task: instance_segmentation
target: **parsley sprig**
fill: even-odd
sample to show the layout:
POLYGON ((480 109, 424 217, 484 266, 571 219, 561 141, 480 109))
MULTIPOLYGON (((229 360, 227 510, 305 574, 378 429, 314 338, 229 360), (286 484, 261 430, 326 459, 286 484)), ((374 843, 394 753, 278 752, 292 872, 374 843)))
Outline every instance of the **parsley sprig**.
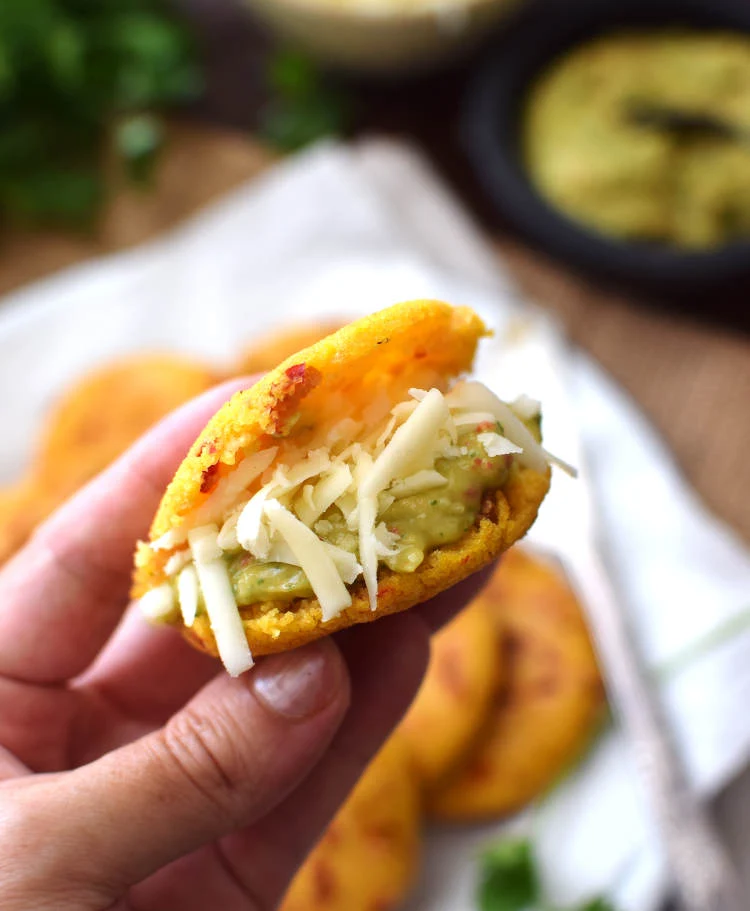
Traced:
MULTIPOLYGON (((542 887, 531 845, 526 839, 501 841, 482 855, 480 863, 480 880, 478 892, 478 904, 481 911, 563 911, 563 909, 554 909, 544 900, 542 887)), ((603 898, 594 898, 586 903, 564 911, 615 911, 610 903, 603 898)))
POLYGON ((152 112, 161 106, 195 96, 201 84, 189 35, 157 0, 4 0, 0 4, 0 215, 1 219, 83 225, 91 220, 105 196, 104 161, 114 159, 133 178, 143 180, 163 139, 161 124, 152 112))
POLYGON ((260 132, 264 139, 282 151, 296 151, 321 138, 338 136, 345 132, 350 116, 350 101, 340 87, 322 73, 312 60, 296 50, 282 48, 273 55, 268 65, 267 80, 271 98, 260 114, 260 132))

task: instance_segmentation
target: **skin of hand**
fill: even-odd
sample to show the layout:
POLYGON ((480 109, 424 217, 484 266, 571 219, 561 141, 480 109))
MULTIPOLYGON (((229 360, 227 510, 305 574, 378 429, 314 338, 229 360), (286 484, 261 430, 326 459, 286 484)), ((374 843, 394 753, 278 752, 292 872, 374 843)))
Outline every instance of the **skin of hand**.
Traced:
POLYGON ((243 677, 231 680, 214 660, 191 649, 174 629, 149 627, 127 600, 134 540, 145 535, 163 489, 198 432, 220 405, 249 380, 227 383, 173 413, 45 523, 22 551, 0 571, 0 877, 3 911, 206 911, 273 911, 292 877, 374 754, 406 710, 418 688, 427 663, 430 633, 449 619, 475 595, 488 576, 481 573, 427 604, 289 652, 262 659, 243 677))

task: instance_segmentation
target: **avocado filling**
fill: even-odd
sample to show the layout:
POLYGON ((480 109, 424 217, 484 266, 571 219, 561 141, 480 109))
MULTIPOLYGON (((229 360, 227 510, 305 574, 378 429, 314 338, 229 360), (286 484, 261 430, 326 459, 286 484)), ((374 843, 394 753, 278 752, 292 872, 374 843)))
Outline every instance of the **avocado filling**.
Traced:
MULTIPOLYGON (((501 488, 507 482, 513 461, 513 455, 489 456, 478 437, 479 427, 459 433, 456 445, 460 453, 454 457, 437 459, 434 468, 446 481, 440 486, 396 499, 377 516, 389 534, 394 536, 398 545, 391 556, 385 556, 382 561, 392 572, 415 572, 431 549, 457 541, 475 525, 486 492, 501 488)), ((259 560, 238 546, 224 555, 235 598, 239 606, 246 607, 261 602, 285 602, 314 597, 314 592, 306 575, 300 567, 284 563, 259 560)), ((319 539, 358 557, 358 535, 348 527, 344 514, 337 506, 330 506, 314 526, 319 539)), ((539 419, 532 419, 525 422, 535 436, 539 437, 539 419)), ((205 611, 203 600, 199 595, 198 614, 205 611)), ((501 426, 496 424, 492 429, 500 432, 501 426)))

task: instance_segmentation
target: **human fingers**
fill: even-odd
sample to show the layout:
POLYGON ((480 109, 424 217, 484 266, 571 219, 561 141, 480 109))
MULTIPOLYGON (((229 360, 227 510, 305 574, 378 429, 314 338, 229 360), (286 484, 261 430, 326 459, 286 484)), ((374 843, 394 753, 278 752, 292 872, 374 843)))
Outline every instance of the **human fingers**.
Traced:
POLYGON ((21 863, 11 892, 28 900, 55 891, 56 884, 73 884, 65 901, 57 893, 55 908, 64 911, 88 907, 74 887, 83 883, 94 908, 108 906, 132 884, 179 857, 239 827, 249 825, 270 811, 306 776, 328 746, 349 704, 349 676, 337 646, 329 639, 261 661, 256 668, 236 680, 223 675, 210 683, 164 728, 75 771, 40 779, 35 788, 19 788, 16 799, 0 793, 4 824, 2 840, 23 844, 42 839, 46 847, 30 866, 21 863))
POLYGON ((0 747, 0 781, 30 774, 28 768, 14 755, 3 747, 0 747))
POLYGON ((234 833, 223 840, 219 846, 225 861, 237 881, 244 884, 247 892, 256 898, 257 907, 265 911, 275 909, 294 875, 360 777, 407 710, 422 681, 429 655, 429 629, 415 613, 406 612, 365 626, 351 628, 340 636, 341 646, 349 666, 352 683, 352 706, 327 753, 303 784, 268 817, 248 831, 234 833))
POLYGON ((44 523, 23 549, 0 572, 0 675, 41 683, 59 682, 79 674, 90 664, 118 622, 126 604, 135 539, 144 536, 168 480, 204 424, 232 394, 253 382, 245 378, 225 383, 188 404, 162 421, 109 469, 100 475, 44 523))
MULTIPOLYGON (((348 664, 351 683, 351 706, 329 749, 302 784, 263 819, 218 841, 213 848, 170 865, 131 890, 129 897, 141 911, 201 911, 209 907, 221 907, 223 911, 272 911, 297 870, 379 748, 401 718, 419 686, 428 659, 428 629, 416 614, 405 613, 345 631, 335 637, 348 664)), ((125 911, 126 903, 112 910, 125 911)))
MULTIPOLYGON (((206 684, 223 669, 215 658, 197 650, 172 626, 149 624, 136 604, 131 604, 115 633, 90 668, 73 682, 74 689, 85 694, 94 693, 129 717, 150 723, 155 727, 162 725, 206 684)), ((96 758, 96 752, 87 759, 96 758)))

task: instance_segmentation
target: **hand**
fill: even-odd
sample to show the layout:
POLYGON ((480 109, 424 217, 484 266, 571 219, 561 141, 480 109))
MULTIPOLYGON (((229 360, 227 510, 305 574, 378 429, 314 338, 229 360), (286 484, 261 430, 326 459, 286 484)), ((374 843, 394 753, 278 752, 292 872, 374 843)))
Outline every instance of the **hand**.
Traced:
POLYGON ((191 649, 174 629, 148 627, 135 608, 125 611, 134 541, 144 536, 161 494, 180 459, 211 414, 244 383, 237 381, 217 388, 166 419, 115 464, 52 517, 0 574, 0 877, 3 911, 207 911, 272 911, 295 872, 367 764, 410 703, 427 665, 429 629, 450 617, 474 595, 482 580, 475 578, 426 606, 351 630, 291 652, 263 659, 241 679, 228 678, 216 661, 191 649))

